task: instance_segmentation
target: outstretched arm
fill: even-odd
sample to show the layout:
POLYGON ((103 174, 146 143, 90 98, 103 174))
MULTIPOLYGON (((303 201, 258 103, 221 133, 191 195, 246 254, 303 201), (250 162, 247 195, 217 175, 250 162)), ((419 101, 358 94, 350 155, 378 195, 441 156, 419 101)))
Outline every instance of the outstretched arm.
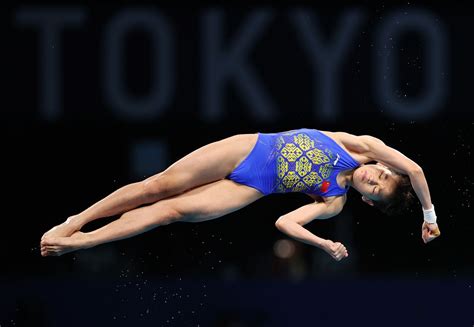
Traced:
POLYGON ((412 186, 416 194, 422 205, 425 221, 422 228, 422 237, 425 243, 430 241, 440 235, 439 229, 436 223, 436 216, 434 211, 434 207, 432 203, 428 186, 423 170, 420 166, 400 152, 386 145, 380 140, 371 136, 360 136, 365 152, 366 156, 374 160, 378 161, 399 172, 409 176, 412 186))
POLYGON ((366 150, 365 155, 374 160, 378 161, 399 172, 408 175, 414 190, 424 209, 427 210, 432 208, 431 198, 427 182, 423 170, 419 165, 397 150, 386 145, 379 139, 369 136, 362 136, 360 137, 366 145, 366 150))
POLYGON ((345 247, 339 242, 334 242, 318 237, 302 226, 315 219, 328 219, 338 214, 342 209, 344 205, 346 197, 344 196, 334 198, 332 201, 324 202, 316 202, 305 205, 280 217, 275 224, 278 229, 289 236, 301 242, 318 247, 329 253, 332 257, 338 261, 348 256, 348 253, 345 247))

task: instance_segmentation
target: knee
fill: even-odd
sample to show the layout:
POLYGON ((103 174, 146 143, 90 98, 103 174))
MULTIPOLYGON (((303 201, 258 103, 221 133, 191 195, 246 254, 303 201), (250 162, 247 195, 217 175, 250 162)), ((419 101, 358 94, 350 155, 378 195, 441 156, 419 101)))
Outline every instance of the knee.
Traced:
POLYGON ((158 175, 154 176, 147 179, 142 182, 142 192, 144 196, 152 201, 166 197, 172 187, 171 179, 167 176, 163 174, 158 175))
POLYGON ((185 215, 171 206, 166 205, 162 205, 160 209, 161 210, 160 215, 156 222, 159 226, 167 225, 175 222, 184 221, 185 219, 185 215))

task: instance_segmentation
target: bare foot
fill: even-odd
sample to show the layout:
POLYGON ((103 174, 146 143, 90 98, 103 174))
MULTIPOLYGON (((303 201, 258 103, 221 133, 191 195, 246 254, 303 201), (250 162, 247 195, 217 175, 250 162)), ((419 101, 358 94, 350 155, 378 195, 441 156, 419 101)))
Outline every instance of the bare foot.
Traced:
POLYGON ((41 242, 41 256, 60 256, 64 254, 82 249, 88 248, 88 238, 84 233, 80 232, 76 232, 69 237, 45 237, 41 242))
POLYGON ((71 216, 63 223, 54 227, 48 231, 42 236, 41 240, 43 240, 46 238, 69 237, 81 228, 72 223, 72 221, 75 216, 71 216))

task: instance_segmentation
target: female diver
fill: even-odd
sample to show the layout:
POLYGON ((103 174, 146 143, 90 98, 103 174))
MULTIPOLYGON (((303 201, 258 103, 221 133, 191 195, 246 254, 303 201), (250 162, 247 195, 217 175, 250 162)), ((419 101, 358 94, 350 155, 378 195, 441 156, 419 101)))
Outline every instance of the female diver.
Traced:
POLYGON ((400 213, 414 197, 411 192, 412 188, 421 203, 424 219, 422 226, 422 239, 426 243, 440 235, 426 179, 421 167, 398 151, 386 145, 379 139, 366 135, 358 136, 343 132, 332 132, 303 128, 277 133, 238 134, 206 145, 183 157, 165 170, 142 181, 125 185, 80 213, 70 217, 63 223, 46 232, 41 239, 41 256, 57 256, 80 249, 90 248, 101 244, 131 237, 172 222, 198 222, 218 218, 244 207, 264 196, 273 193, 302 192, 311 197, 314 201, 279 217, 275 224, 280 231, 299 241, 321 248, 338 261, 348 256, 347 249, 340 243, 318 237, 302 226, 315 219, 327 219, 340 213, 346 201, 346 193, 351 186, 362 195, 363 201, 389 215, 400 213), (120 214, 120 218, 96 230, 86 233, 80 232, 82 227, 93 220, 120 214))

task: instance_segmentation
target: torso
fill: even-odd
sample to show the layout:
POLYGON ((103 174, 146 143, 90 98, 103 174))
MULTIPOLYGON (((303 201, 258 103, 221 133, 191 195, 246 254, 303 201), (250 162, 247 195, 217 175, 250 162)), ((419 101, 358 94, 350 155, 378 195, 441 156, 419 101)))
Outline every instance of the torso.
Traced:
MULTIPOLYGON (((307 194, 314 194, 329 198, 347 193, 346 177, 348 172, 358 167, 361 163, 357 160, 365 159, 361 156, 351 157, 351 151, 341 142, 340 138, 334 139, 334 134, 308 128, 298 129, 275 133, 265 133, 264 143, 273 147, 269 155, 271 168, 276 163, 277 176, 271 187, 273 193, 301 192, 307 194)), ((262 169, 268 172, 267 176, 274 176, 272 169, 262 169)), ((272 178, 264 177, 265 181, 272 178)))
MULTIPOLYGON (((318 130, 322 133, 331 139, 356 161, 361 165, 372 160, 360 152, 360 148, 357 149, 358 138, 356 136, 341 132, 334 132, 324 131, 318 130)), ((315 194, 305 193, 309 196, 317 201, 321 201, 330 202, 336 198, 340 198, 341 196, 322 196, 315 194)), ((247 139, 245 143, 249 142, 249 150, 255 143, 258 136, 258 132, 253 134, 249 134, 241 135, 242 137, 247 139)), ((344 178, 339 178, 340 173, 337 177, 337 182, 341 188, 344 188, 344 178)), ((342 196, 345 200, 345 193, 342 196)))

